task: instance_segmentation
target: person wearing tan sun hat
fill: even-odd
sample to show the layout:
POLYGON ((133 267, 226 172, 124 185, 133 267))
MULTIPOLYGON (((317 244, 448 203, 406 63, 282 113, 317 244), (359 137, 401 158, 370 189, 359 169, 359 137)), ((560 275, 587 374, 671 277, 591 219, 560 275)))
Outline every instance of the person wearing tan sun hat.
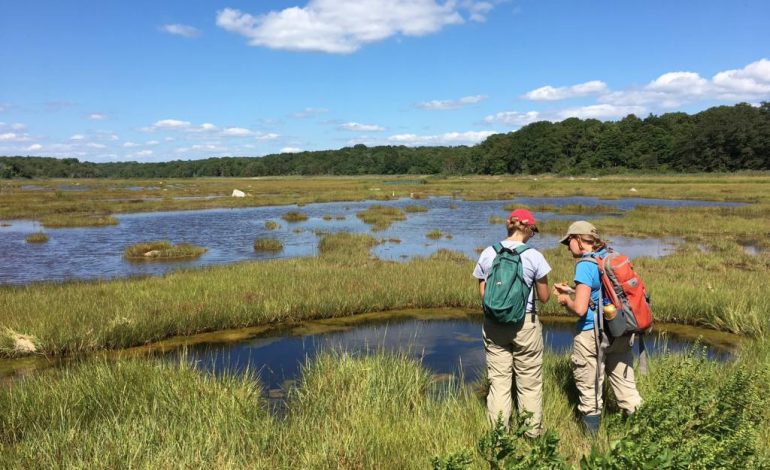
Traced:
POLYGON ((595 434, 600 426, 603 401, 601 395, 603 381, 606 373, 617 400, 619 407, 627 413, 633 413, 641 403, 642 399, 636 387, 633 366, 633 355, 629 341, 615 341, 609 344, 606 336, 601 333, 595 320, 598 310, 600 290, 600 275, 596 262, 589 262, 591 257, 605 257, 607 253, 607 245, 599 236, 598 231, 594 225, 586 221, 577 221, 570 225, 565 236, 560 240, 569 250, 576 263, 574 279, 575 285, 574 289, 563 283, 554 284, 554 294, 558 295, 558 303, 568 311, 578 316, 571 360, 574 379, 579 393, 578 409, 583 416, 583 422, 587 431, 591 434, 595 434))
POLYGON ((536 437, 542 433, 543 383, 543 338, 542 325, 537 315, 534 294, 541 303, 546 303, 550 296, 547 276, 551 268, 541 253, 525 244, 539 231, 534 215, 527 209, 515 209, 509 216, 506 223, 508 237, 497 244, 486 248, 481 254, 472 275, 478 279, 480 296, 484 298, 486 282, 498 252, 495 248, 519 252, 524 281, 531 293, 524 304, 524 319, 515 323, 501 323, 485 314, 482 331, 485 347, 488 379, 490 384, 487 400, 487 414, 490 425, 494 426, 499 418, 507 428, 512 411, 512 394, 515 389, 519 413, 530 412, 528 437, 536 437))

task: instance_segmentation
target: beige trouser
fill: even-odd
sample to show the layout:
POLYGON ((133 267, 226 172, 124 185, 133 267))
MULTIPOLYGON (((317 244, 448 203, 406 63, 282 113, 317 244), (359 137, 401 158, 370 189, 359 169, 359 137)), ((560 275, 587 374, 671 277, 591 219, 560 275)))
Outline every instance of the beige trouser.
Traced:
POLYGON ((581 331, 575 335, 571 361, 574 377, 579 394, 578 410, 585 415, 596 415, 601 413, 603 402, 601 394, 605 374, 609 377, 609 381, 617 400, 619 407, 628 413, 634 412, 642 402, 636 387, 633 366, 633 354, 628 337, 617 338, 604 352, 604 361, 601 365, 603 369, 600 377, 598 407, 596 398, 595 389, 597 359, 594 330, 581 331))
POLYGON ((494 424, 500 415, 507 428, 512 410, 512 389, 515 385, 519 413, 526 411, 532 413, 529 423, 531 428, 527 435, 534 436, 540 435, 542 428, 543 373, 543 342, 542 325, 536 315, 527 314, 521 324, 500 324, 485 318, 482 329, 485 346, 488 377, 490 385, 487 401, 487 414, 490 424, 494 424))

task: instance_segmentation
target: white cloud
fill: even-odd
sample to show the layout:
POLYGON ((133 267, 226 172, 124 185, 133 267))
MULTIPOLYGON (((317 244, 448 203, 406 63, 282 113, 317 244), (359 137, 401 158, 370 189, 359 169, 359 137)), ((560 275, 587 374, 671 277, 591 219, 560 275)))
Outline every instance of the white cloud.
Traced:
POLYGON ((384 131, 385 128, 378 125, 368 124, 364 124, 353 122, 350 122, 339 125, 339 129, 358 132, 371 132, 384 131))
POLYGON ((107 115, 106 115, 102 113, 90 113, 88 117, 89 120, 100 121, 108 119, 107 115))
POLYGON ((317 108, 307 107, 303 111, 295 113, 292 115, 294 118, 301 119, 307 118, 316 115, 329 112, 328 108, 317 108))
POLYGON ((460 4, 454 1, 448 1, 442 4, 432 0, 310 0, 306 7, 292 7, 255 16, 228 7, 218 12, 216 22, 222 29, 246 37, 250 46, 262 46, 275 49, 345 54, 354 52, 366 44, 382 41, 394 35, 421 36, 437 32, 446 26, 465 22, 459 10, 466 10, 473 21, 482 21, 493 6, 487 2, 465 1, 460 4))
POLYGON ((253 132, 249 129, 236 127, 230 127, 232 128, 227 128, 222 131, 222 136, 229 137, 245 137, 252 136, 253 132))
POLYGON ((593 105, 563 109, 555 112, 555 119, 549 120, 563 120, 571 117, 575 117, 583 119, 608 119, 621 118, 631 114, 639 115, 645 113, 646 109, 640 106, 617 106, 609 104, 599 104, 593 105))
POLYGON ((607 84, 601 81, 596 80, 570 86, 562 87, 553 87, 549 85, 531 91, 525 94, 524 98, 535 101, 553 101, 585 96, 602 94, 608 91, 607 84))
POLYGON ((183 37, 192 38, 196 37, 200 35, 200 30, 194 27, 188 25, 178 24, 165 24, 160 27, 161 31, 174 35, 183 36, 183 37))
POLYGON ((165 136, 164 141, 169 142, 171 142, 175 140, 173 137, 166 137, 165 136))
POLYGON ((35 151, 40 150, 42 149, 42 145, 38 144, 32 144, 25 149, 28 151, 35 151))
POLYGON ((411 146, 434 145, 470 145, 478 143, 495 133, 490 131, 468 131, 466 132, 452 132, 436 135, 397 134, 389 137, 388 141, 392 143, 411 146))
POLYGON ((152 150, 142 150, 138 152, 137 152, 134 154, 133 155, 137 157, 145 157, 150 156, 154 153, 153 152, 152 150))
POLYGON ((257 133, 257 140, 267 141, 272 140, 279 139, 280 135, 276 133, 257 133))
POLYGON ((85 144, 86 147, 96 149, 102 149, 106 148, 106 145, 98 143, 90 142, 85 144))
POLYGON ((523 126, 540 120, 540 113, 536 111, 523 112, 510 111, 506 112, 501 112, 485 117, 484 121, 489 124, 499 124, 511 126, 523 126))
POLYGON ((128 142, 123 143, 123 147, 126 148, 131 148, 139 146, 139 144, 132 142, 128 141, 128 142))
POLYGON ((0 134, 0 141, 5 142, 25 142, 31 140, 28 135, 24 134, 20 134, 13 132, 6 133, 0 134))
POLYGON ((72 136, 71 135, 70 140, 78 141, 81 141, 85 139, 85 136, 81 134, 76 134, 72 136))
POLYGON ((712 82, 722 97, 727 98, 744 99, 765 98, 770 97, 770 60, 763 58, 746 66, 742 69, 719 72, 713 77, 712 82))
POLYGON ((282 147, 284 148, 280 149, 280 153, 298 153, 303 151, 302 149, 294 147, 282 147))
POLYGON ((191 124, 189 121, 185 121, 173 119, 166 119, 162 120, 156 121, 153 125, 145 130, 183 130, 191 128, 191 124))
POLYGON ((150 140, 145 142, 145 145, 150 146, 154 146, 159 145, 160 142, 156 140, 150 140))
POLYGON ((473 96, 468 96, 455 100, 433 100, 419 103, 416 105, 418 108, 430 110, 450 110, 457 109, 476 104, 486 99, 487 97, 483 95, 477 95, 473 96))
POLYGON ((203 123, 198 129, 203 132, 214 132, 218 130, 218 128, 216 125, 209 123, 203 123))

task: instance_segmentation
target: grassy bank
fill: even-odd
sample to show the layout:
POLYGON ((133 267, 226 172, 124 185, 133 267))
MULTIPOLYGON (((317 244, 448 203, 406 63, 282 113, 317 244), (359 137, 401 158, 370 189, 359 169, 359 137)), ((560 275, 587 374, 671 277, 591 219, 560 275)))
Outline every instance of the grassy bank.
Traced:
MULTIPOLYGON (((157 278, 33 285, 0 288, 0 325, 4 331, 32 336, 43 353, 56 355, 127 347, 156 341, 168 337, 217 330, 407 308, 460 307, 478 308, 477 286, 471 275, 473 261, 455 253, 443 251, 437 255, 401 263, 378 260, 369 254, 369 249, 378 242, 369 235, 343 234, 324 236, 319 245, 320 257, 243 263, 176 272, 157 278)), ((770 300, 762 293, 770 270, 767 256, 753 256, 743 253, 737 245, 724 243, 711 246, 705 253, 695 245, 689 245, 676 254, 660 259, 641 258, 635 261, 653 295, 656 318, 663 321, 697 325, 759 337, 768 331, 770 300)), ((544 253, 553 267, 552 280, 570 280, 573 272, 573 262, 564 249, 556 249, 544 253)), ((543 308, 544 314, 564 314, 552 301, 543 308)), ((0 341, 0 356, 16 355, 0 341)))
MULTIPOLYGON (((462 453, 467 464, 456 468, 489 468, 483 454, 476 449, 478 440, 488 436, 484 413, 483 387, 469 388, 435 379, 414 360, 389 355, 357 356, 327 352, 305 367, 299 384, 289 395, 285 420, 269 415, 255 379, 251 375, 213 377, 185 366, 152 361, 92 362, 61 370, 49 371, 0 389, 0 428, 0 465, 4 468, 60 467, 163 468, 427 468, 435 456, 444 459, 462 453)), ((753 346, 753 352, 732 364, 716 364, 695 356, 665 356, 653 361, 653 373, 639 380, 646 405, 632 420, 622 420, 610 398, 602 431, 595 441, 583 435, 574 416, 575 401, 567 355, 547 355, 545 371, 545 426, 559 438, 552 457, 573 466, 583 459, 591 465, 583 468, 627 468, 641 462, 660 462, 662 456, 675 464, 668 468, 757 468, 767 456, 768 413, 763 392, 770 383, 758 357, 767 356, 767 343, 753 346), (637 445, 620 453, 608 443, 625 438, 637 445), (594 446, 592 457, 582 457, 594 446)), ((543 441, 533 442, 514 441, 519 457, 541 457, 543 441)))

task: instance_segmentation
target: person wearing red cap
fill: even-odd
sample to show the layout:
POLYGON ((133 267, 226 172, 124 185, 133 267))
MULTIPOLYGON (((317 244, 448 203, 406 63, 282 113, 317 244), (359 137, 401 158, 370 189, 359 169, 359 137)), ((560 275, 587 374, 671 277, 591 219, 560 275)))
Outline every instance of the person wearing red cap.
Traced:
MULTIPOLYGON (((485 314, 482 331, 486 352, 487 372, 490 386, 487 398, 487 417, 492 426, 500 418, 507 428, 512 411, 512 393, 515 388, 519 412, 531 412, 527 435, 534 438, 542 433, 543 369, 543 340, 542 325, 537 316, 533 295, 535 289, 540 303, 546 303, 550 296, 547 276, 552 268, 538 250, 530 247, 520 255, 526 285, 532 289, 528 300, 523 321, 516 323, 499 323, 485 314)), ((515 209, 507 220, 507 238, 500 242, 504 248, 514 249, 526 243, 539 231, 534 215, 527 209, 515 209)), ((488 275, 497 253, 491 245, 481 253, 473 273, 478 280, 480 295, 483 300, 488 275)))

